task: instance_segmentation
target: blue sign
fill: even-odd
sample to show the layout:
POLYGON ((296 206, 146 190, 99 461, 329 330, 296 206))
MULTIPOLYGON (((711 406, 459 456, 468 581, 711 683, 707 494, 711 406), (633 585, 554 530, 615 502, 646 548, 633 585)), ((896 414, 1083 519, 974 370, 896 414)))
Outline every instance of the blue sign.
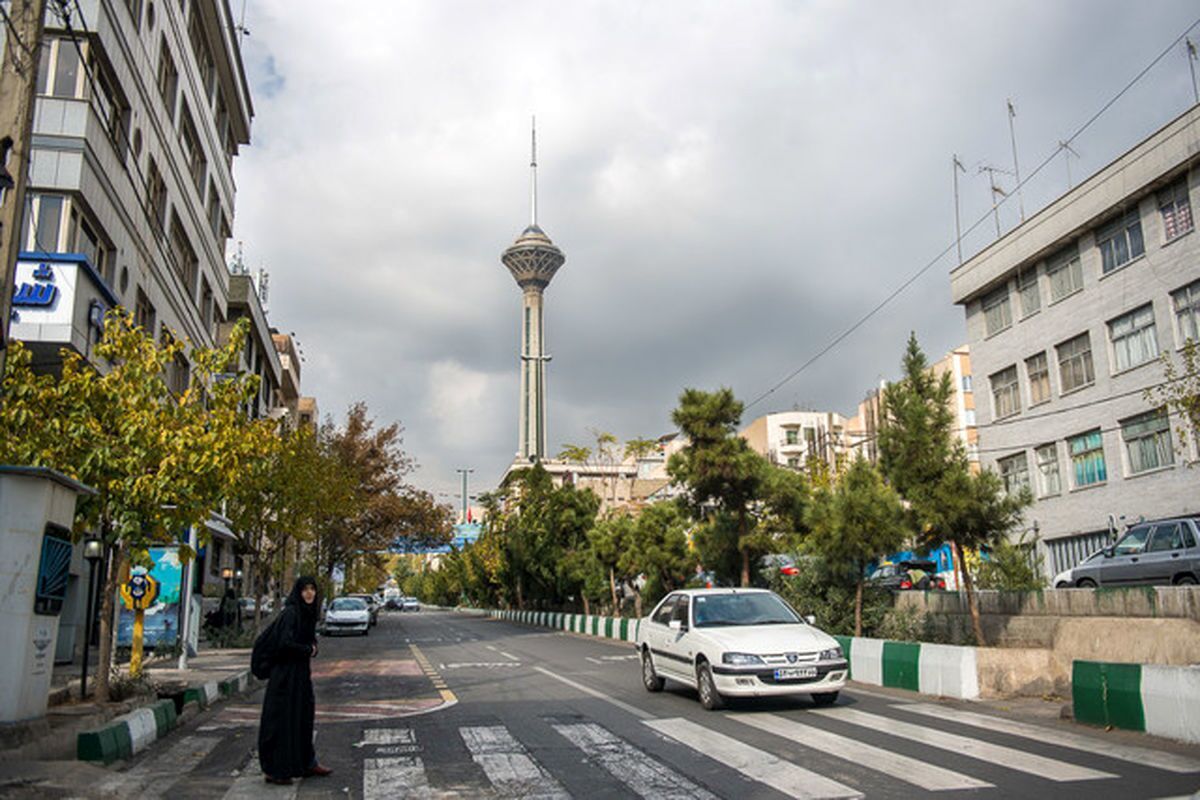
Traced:
POLYGON ((35 614, 56 616, 60 613, 69 581, 72 552, 72 545, 69 538, 70 533, 67 529, 49 522, 44 533, 41 555, 37 577, 34 610, 35 614))
POLYGON ((59 288, 54 284, 54 274, 49 264, 41 262, 32 274, 35 283, 22 283, 16 288, 12 303, 13 307, 42 308, 50 307, 58 297, 59 288))

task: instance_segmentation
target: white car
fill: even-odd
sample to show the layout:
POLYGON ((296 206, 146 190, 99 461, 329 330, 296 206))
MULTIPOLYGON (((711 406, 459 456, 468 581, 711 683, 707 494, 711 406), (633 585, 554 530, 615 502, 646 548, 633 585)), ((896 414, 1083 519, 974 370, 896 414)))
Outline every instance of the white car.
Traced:
POLYGON ((356 597, 340 597, 333 600, 326 612, 323 630, 326 635, 330 635, 346 633, 357 633, 361 635, 368 635, 370 623, 370 611, 367 604, 363 599, 356 597))
POLYGON ((640 626, 637 640, 644 687, 653 693, 662 690, 665 678, 696 688, 703 708, 711 710, 723 707, 724 698, 808 694, 817 705, 834 704, 847 679, 848 663, 837 640, 808 623, 775 593, 768 590, 719 588, 676 591, 666 596, 640 626))
POLYGON ((402 598, 402 610, 416 612, 420 611, 420 603, 416 597, 409 596, 402 598))

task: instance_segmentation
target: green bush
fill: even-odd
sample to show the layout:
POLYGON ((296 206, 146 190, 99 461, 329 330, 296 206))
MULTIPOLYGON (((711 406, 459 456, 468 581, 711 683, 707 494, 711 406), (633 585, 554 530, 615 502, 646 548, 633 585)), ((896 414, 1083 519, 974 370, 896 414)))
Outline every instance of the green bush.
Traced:
POLYGON ((1026 542, 1024 537, 1014 543, 1003 541, 990 550, 988 558, 981 563, 977 579, 978 588, 1011 591, 1035 591, 1045 588, 1046 582, 1043 573, 1043 559, 1041 553, 1037 551, 1033 543, 1026 542))
MULTIPOLYGON (((777 574, 770 579, 770 587, 802 615, 813 615, 819 628, 828 633, 851 636, 854 632, 855 582, 853 574, 832 568, 820 558, 803 556, 794 560, 799 573, 792 576, 777 574)), ((892 605, 891 593, 865 587, 863 601, 863 635, 869 637, 876 635, 892 605)))

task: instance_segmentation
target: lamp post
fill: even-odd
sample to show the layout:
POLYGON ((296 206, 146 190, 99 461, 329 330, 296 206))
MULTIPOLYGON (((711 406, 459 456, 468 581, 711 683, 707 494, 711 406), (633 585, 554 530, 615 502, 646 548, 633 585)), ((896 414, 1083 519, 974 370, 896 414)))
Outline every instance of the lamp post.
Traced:
POLYGON ((236 622, 237 630, 240 635, 242 623, 242 609, 240 601, 242 592, 242 587, 243 571, 238 568, 235 573, 235 596, 236 622))
POLYGON ((87 690, 87 676, 92 625, 94 610, 94 601, 96 585, 96 573, 99 562, 103 556, 103 543, 99 538, 89 537, 84 541, 83 554, 89 565, 89 581, 86 607, 85 628, 85 637, 82 658, 80 697, 81 702, 86 698, 87 690))

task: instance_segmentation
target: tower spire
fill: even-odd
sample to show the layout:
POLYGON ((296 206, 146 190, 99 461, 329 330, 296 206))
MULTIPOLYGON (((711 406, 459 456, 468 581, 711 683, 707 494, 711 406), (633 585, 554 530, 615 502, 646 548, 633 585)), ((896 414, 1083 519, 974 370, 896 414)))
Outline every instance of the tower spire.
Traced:
POLYGON ((530 164, 531 170, 531 226, 537 227, 537 170, 536 147, 536 116, 531 117, 531 160, 530 164))

